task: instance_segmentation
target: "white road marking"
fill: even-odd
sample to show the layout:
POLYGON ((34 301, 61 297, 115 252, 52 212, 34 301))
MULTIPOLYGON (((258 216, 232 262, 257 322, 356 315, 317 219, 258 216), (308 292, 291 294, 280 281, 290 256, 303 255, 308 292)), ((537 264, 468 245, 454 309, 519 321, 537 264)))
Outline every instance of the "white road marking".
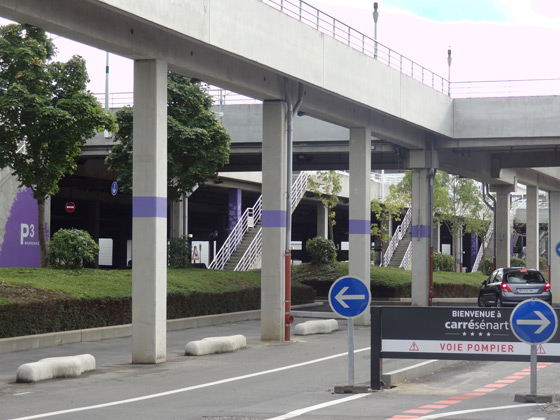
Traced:
POLYGON ((437 419, 459 415, 479 412, 490 411, 503 410, 508 409, 528 407, 535 406, 541 406, 546 404, 536 403, 531 403, 527 404, 520 404, 505 406, 494 407, 475 409, 466 410, 444 413, 430 415, 419 417, 415 420, 430 420, 437 419))
POLYGON ((347 402, 364 397, 370 394, 366 393, 361 394, 355 394, 348 397, 342 398, 337 400, 319 404, 305 408, 293 411, 283 415, 268 419, 266 420, 283 420, 293 418, 307 413, 313 411, 347 402))
MULTIPOLYGON (((346 352, 304 362, 273 369, 262 371, 221 380, 197 385, 143 396, 139 397, 99 404, 51 412, 28 416, 9 419, 6 420, 30 420, 56 416, 59 415, 98 409, 142 401, 191 391, 242 380, 256 377, 279 372, 326 361, 341 357, 346 357, 349 352, 346 352)), ((355 350, 355 353, 358 353, 370 350, 370 346, 365 348, 355 350)))

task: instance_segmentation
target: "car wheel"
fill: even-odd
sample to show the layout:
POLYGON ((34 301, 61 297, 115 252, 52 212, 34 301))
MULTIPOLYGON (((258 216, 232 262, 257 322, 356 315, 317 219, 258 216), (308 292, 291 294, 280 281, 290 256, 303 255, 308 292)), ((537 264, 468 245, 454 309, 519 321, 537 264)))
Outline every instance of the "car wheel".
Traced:
POLYGON ((501 299, 501 297, 497 297, 496 300, 496 307, 503 307, 502 297, 501 299))
POLYGON ((478 307, 484 307, 486 306, 483 301, 481 296, 479 296, 478 299, 478 307))

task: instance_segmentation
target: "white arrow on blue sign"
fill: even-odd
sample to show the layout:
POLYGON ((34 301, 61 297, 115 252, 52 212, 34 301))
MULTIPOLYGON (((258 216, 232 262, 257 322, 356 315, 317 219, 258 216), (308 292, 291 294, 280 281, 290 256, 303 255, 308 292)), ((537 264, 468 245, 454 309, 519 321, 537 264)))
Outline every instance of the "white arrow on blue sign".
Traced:
POLYGON ((370 293, 367 287, 361 280, 350 276, 346 276, 338 279, 334 282, 329 291, 329 303, 333 311, 346 318, 352 318, 357 316, 364 312, 369 306, 371 298, 370 293))
POLYGON ((553 338, 556 332, 558 324, 558 320, 555 310, 547 303, 538 299, 531 299, 523 302, 516 306, 511 315, 510 322, 513 333, 519 340, 529 344, 541 344, 546 342, 553 338))
POLYGON ((118 190, 118 185, 116 181, 113 181, 111 185, 111 193, 114 197, 117 194, 118 190))

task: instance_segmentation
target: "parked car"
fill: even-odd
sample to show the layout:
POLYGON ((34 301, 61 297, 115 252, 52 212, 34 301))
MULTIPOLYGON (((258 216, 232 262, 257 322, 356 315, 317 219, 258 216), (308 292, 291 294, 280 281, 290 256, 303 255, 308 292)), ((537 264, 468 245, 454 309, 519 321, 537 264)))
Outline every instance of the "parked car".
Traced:
POLYGON ((493 306, 499 307, 504 306, 514 306, 523 301, 530 298, 537 298, 552 304, 552 297, 550 289, 550 284, 538 270, 516 267, 500 268, 495 270, 488 279, 483 281, 479 290, 478 307, 493 306))

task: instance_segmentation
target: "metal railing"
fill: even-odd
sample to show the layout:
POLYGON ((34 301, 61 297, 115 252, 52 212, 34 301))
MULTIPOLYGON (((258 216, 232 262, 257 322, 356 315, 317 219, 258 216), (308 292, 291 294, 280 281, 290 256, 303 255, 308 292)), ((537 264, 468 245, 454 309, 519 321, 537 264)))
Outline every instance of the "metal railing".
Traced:
MULTIPOLYGON (((262 227, 258 232, 246 251, 234 269, 234 271, 246 271, 251 269, 261 254, 262 250, 262 227)), ((292 185, 291 212, 294 211, 307 189, 307 185, 310 174, 309 172, 300 172, 296 179, 292 185)))
POLYGON ((489 243, 492 238, 494 227, 492 222, 486 234, 485 238, 483 242, 480 246, 475 260, 472 267, 472 272, 477 272, 479 267, 480 263, 482 260, 484 254, 484 250, 488 247, 489 243))
POLYGON ((400 54, 388 47, 326 13, 301 0, 260 0, 264 3, 338 41, 377 60, 394 69, 443 93, 448 94, 450 89, 448 80, 400 54))
POLYGON ((408 245, 407 249, 399 266, 399 268, 402 268, 406 270, 411 270, 412 249, 412 243, 411 241, 408 245))
POLYGON ((383 258, 383 266, 386 267, 388 266, 397 247, 399 243, 405 235, 407 230, 410 225, 411 219, 411 208, 409 208, 407 212, 400 225, 396 229, 390 242, 383 258))
MULTIPOLYGON (((12 177, 15 171, 10 167, 5 167, 7 168, 2 168, 2 170, 0 173, 5 172, 6 174, 0 178, 0 186, 4 184, 9 179, 12 177)), ((25 141, 21 141, 16 151, 16 154, 25 153, 26 151, 26 143, 25 141)))
POLYGON ((257 200, 254 206, 248 208, 243 212, 242 216, 230 233, 222 246, 209 266, 209 269, 222 270, 240 243, 243 237, 249 229, 253 227, 261 220, 262 212, 262 194, 257 200))
POLYGON ((247 250, 242 257, 234 269, 234 271, 246 271, 251 270, 262 252, 262 228, 260 228, 255 236, 251 242, 247 250))

